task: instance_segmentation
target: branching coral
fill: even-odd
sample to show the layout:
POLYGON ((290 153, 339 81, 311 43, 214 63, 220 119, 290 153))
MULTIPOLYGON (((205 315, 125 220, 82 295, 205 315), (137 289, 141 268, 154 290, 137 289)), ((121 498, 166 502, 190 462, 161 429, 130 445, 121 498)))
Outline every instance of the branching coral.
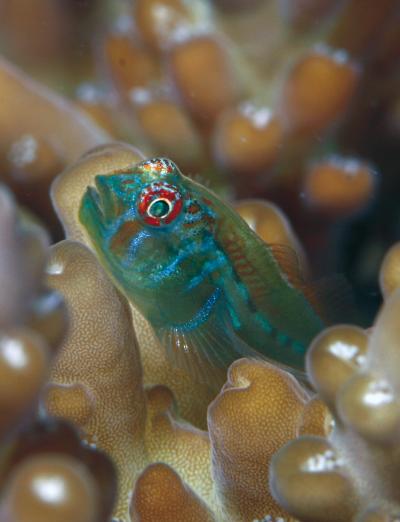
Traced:
POLYGON ((335 420, 332 430, 327 438, 305 437, 294 441, 279 451, 272 461, 271 486, 275 497, 288 511, 301 520, 308 521, 373 520, 375 516, 382 521, 399 515, 399 498, 396 484, 398 471, 398 454, 397 445, 400 419, 398 370, 399 364, 398 358, 400 294, 397 288, 388 298, 370 334, 352 326, 337 326, 325 331, 313 342, 308 355, 309 375, 320 396, 329 406, 335 420))
MULTIPOLYGON (((309 397, 302 387, 289 375, 266 363, 247 360, 240 360, 232 365, 228 373, 228 380, 221 393, 209 408, 209 427, 212 446, 213 472, 219 497, 223 499, 224 515, 228 520, 245 521, 267 517, 287 517, 276 503, 267 488, 269 462, 275 451, 286 441, 295 437, 303 425, 308 406, 309 397)), ((315 409, 311 415, 322 435, 324 430, 326 411, 315 409)))
MULTIPOLYGON (((0 360, 1 376, 0 382, 1 396, 0 402, 2 415, 0 420, 1 434, 5 434, 19 422, 21 415, 33 409, 39 391, 47 374, 47 370, 53 347, 46 336, 46 331, 29 329, 29 322, 36 313, 43 297, 42 277, 45 261, 45 250, 47 238, 43 231, 35 226, 28 223, 24 228, 19 221, 15 204, 9 193, 1 186, 0 193, 0 238, 1 242, 0 255, 0 282, 1 286, 0 301, 1 356, 0 360), (16 386, 23 376, 22 385, 16 386)), ((61 314, 64 320, 64 308, 55 295, 53 301, 49 300, 48 312, 61 314)), ((64 321, 62 321, 60 332, 64 332, 64 321)))
POLYGON ((400 243, 395 243, 389 250, 386 254, 381 266, 379 277, 380 281, 380 286, 382 294, 386 298, 397 289, 400 285, 400 257, 399 259, 400 251, 400 243))
MULTIPOLYGON (((186 2, 182 0, 143 0, 116 5, 112 2, 92 2, 85 7, 53 7, 45 0, 39 0, 43 19, 54 19, 53 27, 66 27, 73 20, 83 28, 100 3, 108 12, 106 34, 101 33, 103 25, 87 26, 86 43, 90 38, 99 43, 93 53, 87 45, 81 52, 86 69, 67 78, 69 87, 92 78, 94 83, 77 88, 77 103, 115 138, 131 141, 148 155, 166 155, 177 161, 186 172, 202 176, 225 195, 248 196, 266 197, 278 203, 296 226, 298 235, 310 253, 311 268, 321 275, 337 270, 336 264, 341 263, 350 273, 357 272, 357 284, 364 287, 375 284, 373 269, 366 276, 360 275, 363 251, 355 238, 356 254, 343 247, 338 256, 323 253, 337 249, 355 229, 343 227, 338 235, 335 223, 349 217, 366 222, 368 214, 357 212, 366 208, 375 214, 369 225, 371 240, 380 239, 381 231, 390 230, 388 219, 395 207, 394 199, 389 196, 398 189, 391 161, 395 154, 396 130, 398 27, 399 12, 395 0, 369 3, 367 12, 359 1, 333 2, 329 0, 236 2, 241 9, 218 11, 219 2, 186 2), (376 165, 376 172, 388 172, 381 188, 388 202, 386 209, 366 205, 374 201, 378 187, 370 170, 369 161, 376 165), (332 157, 353 165, 358 161, 357 175, 349 174, 348 166, 338 170, 329 166, 332 157), (338 189, 326 194, 327 181, 338 189), (75 17, 80 8, 85 14, 80 21, 75 17)), ((49 180, 66 165, 65 144, 79 141, 80 151, 98 142, 89 142, 96 134, 102 142, 106 134, 90 123, 84 132, 70 132, 70 121, 82 122, 85 117, 75 109, 72 120, 70 110, 60 131, 58 120, 53 122, 54 131, 51 137, 28 130, 30 120, 39 128, 50 123, 49 118, 37 118, 38 111, 48 114, 49 101, 44 104, 14 104, 16 98, 26 100, 27 81, 21 79, 26 91, 6 89, 7 106, 24 113, 24 118, 5 118, 18 133, 12 138, 13 152, 6 132, 4 145, 7 180, 16 189, 19 198, 47 219, 51 212, 44 207, 49 180), (36 161, 20 166, 21 150, 36 148, 36 161)), ((383 234, 385 243, 370 261, 377 272, 379 259, 392 239, 383 234)), ((11 25, 15 24, 22 7, 8 6, 11 25)), ((3 47, 12 46, 16 39, 5 33, 3 47)), ((56 36, 69 42, 70 35, 62 31, 56 36)), ((48 27, 48 39, 53 42, 54 34, 48 27)), ((42 89, 48 100, 55 97, 42 89)), ((76 44, 83 39, 80 28, 76 44)))
POLYGON ((338 218, 357 213, 365 208, 376 193, 376 173, 371 166, 354 158, 349 158, 335 156, 325 158, 310 167, 307 172, 304 181, 304 194, 308 204, 317 209, 322 214, 329 216, 334 220, 338 218))
MULTIPOLYGON (((202 502, 215 519, 223 521, 230 518, 240 521, 286 516, 267 490, 268 464, 273 454, 283 443, 301 434, 323 435, 328 432, 329 416, 320 401, 313 400, 295 380, 283 372, 264 363, 242 360, 233 365, 230 371, 227 384, 209 409, 209 434, 182 422, 173 411, 173 394, 164 386, 157 386, 146 393, 147 417, 145 431, 145 401, 140 380, 140 363, 136 354, 129 364, 123 363, 122 354, 128 357, 130 343, 134 348, 134 340, 122 342, 118 349, 116 339, 100 335, 106 325, 111 333, 116 321, 121 321, 124 314, 121 300, 91 253, 77 243, 67 242, 56 247, 50 268, 50 280, 65 296, 72 309, 73 333, 66 342, 52 376, 53 384, 49 389, 47 405, 50 411, 70 417, 84 429, 85 436, 112 455, 118 467, 120 480, 120 498, 115 515, 126 521, 128 508, 133 517, 146 516, 146 504, 141 503, 141 478, 129 504, 129 497, 138 476, 149 477, 149 487, 162 488, 170 473, 178 473, 184 490, 188 486, 199 498, 189 505, 201 511, 202 502), (110 356, 122 364, 97 361, 101 368, 110 368, 106 386, 93 373, 92 352, 87 350, 89 344, 95 351, 97 342, 105 347, 99 351, 106 362, 110 356), (136 386, 127 402, 119 400, 115 409, 115 395, 124 394, 132 385, 129 377, 136 374, 136 386), (105 305, 111 291, 120 304, 112 314, 105 305), (174 471, 162 468, 145 468, 146 464, 159 461, 171 466, 174 471), (113 430, 118 417, 126 421, 125 429, 113 430), (103 311, 96 308, 97 302, 103 302, 103 311), (133 400, 136 406, 136 413, 129 404, 133 400), (141 426, 132 438, 136 424, 141 426), (80 292, 86 287, 85 299, 80 292), (60 278, 65 282, 59 286, 60 278)), ((121 143, 100 148, 84 156, 58 179, 53 188, 53 198, 69 236, 88 241, 77 218, 79 195, 98 172, 105 174, 127 169, 139 159, 137 151, 121 143)), ((150 358, 147 384, 163 384, 172 387, 178 403, 178 412, 186 418, 193 414, 184 405, 202 404, 207 407, 210 396, 198 394, 202 387, 197 383, 176 380, 179 370, 170 366, 147 324, 146 328, 148 343, 140 346, 143 359, 150 358), (151 373, 156 348, 163 357, 168 379, 163 381, 156 372, 151 373), (189 393, 191 402, 185 402, 189 393)), ((274 207, 249 203, 238 208, 261 233, 266 221, 269 225, 267 240, 286 243, 299 250, 298 243, 285 217, 274 207)), ((125 333, 132 326, 129 321, 118 330, 125 333)))
MULTIPOLYGON (((324 252, 337 249, 340 236, 332 225, 345 218, 366 219, 360 213, 376 195, 377 185, 367 160, 376 164, 376 172, 389 168, 383 160, 386 149, 393 155, 393 143, 384 140, 390 131, 387 118, 396 97, 396 66, 393 59, 400 46, 394 30, 399 13, 394 1, 389 0, 381 5, 368 5, 374 16, 366 14, 358 1, 345 2, 317 1, 295 2, 289 1, 244 3, 243 10, 219 12, 209 4, 198 2, 140 0, 127 6, 104 39, 103 69, 110 74, 100 79, 102 85, 106 82, 116 110, 122 110, 133 117, 123 129, 131 131, 129 137, 148 154, 167 154, 190 173, 199 173, 225 194, 235 188, 237 197, 249 196, 266 197, 278 203, 296 224, 298 234, 311 254, 311 266, 321 275, 336 270, 335 263, 344 259, 351 265, 362 261, 342 250, 339 256, 324 256, 324 252), (376 147, 373 121, 377 121, 382 137, 376 147), (339 159, 344 168, 331 168, 332 157, 339 159), (338 189, 328 196, 324 188, 327 182, 338 189), (360 166, 349 174, 349 164, 360 166), (379 86, 374 78, 382 78, 383 71, 384 77, 379 86)), ((375 284, 370 273, 368 284, 375 284)), ((391 183, 383 186, 386 194, 391 183)))
POLYGON ((94 519, 93 514, 97 512, 97 493, 94 479, 84 466, 65 456, 46 456, 38 457, 34 456, 24 461, 19 467, 17 472, 13 475, 7 488, 7 494, 8 498, 4 510, 9 513, 13 520, 48 520, 55 519, 59 521, 66 521, 73 520, 80 522, 94 519), (35 483, 39 480, 46 481, 46 476, 48 481, 53 477, 62 478, 63 486, 68 492, 64 501, 55 507, 49 502, 43 506, 39 496, 35 491, 35 483))
POLYGON ((48 195, 50 183, 59 172, 69 163, 75 160, 86 150, 106 141, 108 136, 70 102, 34 81, 4 59, 0 57, 0 94, 5 102, 0 104, 0 160, 2 167, 1 180, 8 183, 16 193, 19 201, 30 207, 47 222, 54 219, 48 195))
POLYGON ((61 415, 70 419, 82 429, 89 442, 106 451, 113 459, 119 470, 119 490, 120 499, 117 509, 118 516, 125 517, 123 508, 136 476, 145 463, 145 449, 143 444, 145 412, 141 367, 137 345, 127 304, 122 300, 90 251, 78 242, 64 241, 53 248, 49 266, 48 284, 62 293, 70 311, 70 330, 61 348, 61 353, 52 369, 50 385, 47 390, 46 399, 47 410, 54 415, 61 415))
POLYGON ((24 134, 32 134, 40 140, 47 142, 64 161, 70 162, 76 159, 89 148, 93 147, 107 140, 107 134, 93 124, 91 120, 74 107, 73 103, 67 101, 25 75, 15 67, 2 58, 0 63, 1 79, 1 93, 3 98, 7 103, 2 104, 0 114, 2 137, 2 149, 8 142, 9 146, 24 134))
POLYGON ((154 520, 161 520, 165 522, 215 522, 215 518, 204 503, 196 496, 192 490, 183 484, 178 474, 166 464, 159 463, 149 466, 139 478, 136 484, 131 507, 131 518, 132 522, 151 522, 154 520))
POLYGON ((171 466, 188 485, 209 505, 213 506, 213 484, 211 475, 210 442, 207 432, 200 430, 185 422, 180 418, 173 394, 167 387, 158 385, 150 389, 147 393, 147 399, 148 415, 146 433, 146 448, 148 456, 150 462, 163 462, 171 466))
POLYGON ((50 520, 88 522, 107 520, 114 500, 115 492, 114 470, 108 458, 101 454, 83 446, 75 431, 68 425, 48 420, 32 424, 40 392, 48 375, 49 365, 65 332, 66 326, 66 313, 65 306, 58 293, 47 291, 44 286, 44 268, 46 256, 47 236, 37 225, 22 219, 11 196, 4 188, 0 188, 1 213, 0 228, 0 440, 0 521, 5 522, 16 521, 21 522, 50 520))
POLYGON ((302 269, 306 274, 308 267, 308 262, 305 255, 304 250, 291 225, 287 217, 276 205, 269 201, 263 200, 241 200, 235 204, 235 209, 255 232, 267 243, 271 244, 286 245, 295 251, 298 257, 302 269))
MULTIPOLYGON (((58 294, 44 289, 45 235, 28 218, 19 226, 15 206, 7 192, 0 190, 0 435, 0 522, 45 520, 108 521, 115 492, 114 472, 107 458, 81 442, 81 438, 109 453, 118 468, 119 497, 113 514, 125 521, 175 521, 240 522, 283 520, 394 521, 400 510, 396 483, 399 423, 396 319, 399 310, 398 243, 387 254, 380 272, 381 287, 386 303, 371 333, 349 325, 329 329, 314 341, 309 354, 309 374, 320 398, 312 397, 286 373, 263 362, 239 360, 230 369, 227 383, 212 403, 214 393, 171 365, 145 319, 117 293, 95 258, 77 216, 81 196, 96 174, 108 174, 129 168, 144 157, 136 148, 120 143, 98 147, 78 159, 82 153, 113 138, 129 140, 148 154, 169 155, 189 174, 199 173, 224 195, 268 197, 269 202, 234 202, 239 212, 265 241, 289 245, 297 251, 303 270, 324 274, 342 265, 368 291, 386 246, 397 236, 399 183, 397 173, 399 10, 396 0, 335 2, 327 0, 234 1, 227 1, 140 0, 124 3, 107 17, 116 23, 105 33, 76 16, 78 2, 55 6, 47 0, 38 0, 36 13, 53 22, 37 36, 37 25, 19 16, 30 2, 1 5, 1 49, 24 50, 31 69, 57 86, 59 82, 34 50, 39 48, 65 68, 63 92, 91 77, 99 86, 81 88, 75 105, 41 87, 1 58, 0 152, 1 178, 15 191, 18 201, 28 206, 60 237, 48 199, 48 186, 57 173, 68 167, 54 185, 52 198, 68 239, 52 248, 47 284, 62 293, 70 312, 70 327, 65 338, 65 308, 58 294), (71 495, 53 508, 30 493, 35 479, 45 480, 49 475, 58 476, 71 495), (40 409, 68 419, 80 427, 79 435, 61 420, 30 424, 40 398, 40 409), (82 70, 72 62, 70 48, 80 49, 82 70), (289 216, 309 255, 308 262, 285 214, 289 216), (41 391, 56 351, 60 351, 47 386, 41 391), (98 42, 94 55, 82 42, 98 42), (266 483, 272 458, 271 480, 273 499, 266 483), (16 27, 25 27, 24 34, 12 41, 16 27), (291 443, 273 457, 274 452, 291 439, 291 443), (98 127, 78 106, 98 122, 98 127)), ((358 300, 374 300, 370 291, 358 300)))

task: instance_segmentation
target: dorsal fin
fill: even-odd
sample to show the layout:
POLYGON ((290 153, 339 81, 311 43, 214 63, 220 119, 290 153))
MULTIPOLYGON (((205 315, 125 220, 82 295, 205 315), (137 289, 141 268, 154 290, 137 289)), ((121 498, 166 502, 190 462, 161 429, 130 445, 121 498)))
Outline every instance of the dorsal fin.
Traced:
POLYGON ((307 298, 327 325, 342 323, 360 324, 360 319, 355 302, 354 295, 350 285, 344 276, 339 274, 335 274, 308 284, 304 287, 304 293, 307 298))
POLYGON ((295 251, 286 245, 275 245, 269 245, 274 256, 291 284, 302 292, 317 313, 327 325, 335 324, 339 322, 348 322, 355 318, 355 305, 351 288, 344 276, 336 274, 326 277, 314 282, 307 281, 302 274, 299 260, 295 251))
POLYGON ((204 194, 217 217, 214 233, 216 242, 227 257, 236 276, 245 287, 254 306, 276 329, 299 342, 307 346, 313 337, 323 328, 324 324, 311 305, 302 291, 303 284, 296 253, 289 247, 270 247, 257 235, 231 206, 221 201, 211 192, 199 186, 196 190, 204 194))
POLYGON ((303 288, 305 281, 302 272, 299 258, 295 250, 288 245, 280 244, 267 244, 277 262, 290 283, 297 288, 303 288))

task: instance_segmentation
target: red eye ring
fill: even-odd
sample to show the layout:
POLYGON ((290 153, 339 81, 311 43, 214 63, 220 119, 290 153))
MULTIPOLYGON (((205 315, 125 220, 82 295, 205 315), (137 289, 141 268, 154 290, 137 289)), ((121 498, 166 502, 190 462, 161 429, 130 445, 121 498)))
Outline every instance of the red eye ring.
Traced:
POLYGON ((156 182, 146 187, 139 196, 138 207, 138 212, 146 224, 153 226, 159 226, 171 223, 180 213, 183 206, 182 195, 175 187, 166 183, 162 183, 156 182), (159 200, 167 202, 169 206, 168 212, 164 215, 159 217, 151 214, 149 212, 152 206, 157 200, 159 200))

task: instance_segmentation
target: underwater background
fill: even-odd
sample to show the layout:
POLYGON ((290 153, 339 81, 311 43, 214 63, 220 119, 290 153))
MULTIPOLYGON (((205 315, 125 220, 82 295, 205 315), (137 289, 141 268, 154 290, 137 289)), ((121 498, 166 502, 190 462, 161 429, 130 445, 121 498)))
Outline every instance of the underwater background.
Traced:
POLYGON ((0 522, 201 521, 225 522, 340 521, 395 521, 400 519, 398 476, 400 429, 399 329, 400 297, 400 177, 400 2, 394 0, 37 0, 0 0, 0 522), (347 323, 331 326, 313 339, 306 356, 307 378, 301 382, 272 363, 252 358, 239 359, 230 366, 221 389, 215 390, 171 362, 145 317, 121 295, 105 272, 78 217, 82 196, 97 174, 108 175, 126 171, 144 159, 163 156, 172 159, 183 173, 229 202, 266 244, 291 247, 305 281, 325 281, 323 299, 347 323), (343 274, 349 284, 355 313, 347 313, 348 296, 337 297, 334 274, 343 274))

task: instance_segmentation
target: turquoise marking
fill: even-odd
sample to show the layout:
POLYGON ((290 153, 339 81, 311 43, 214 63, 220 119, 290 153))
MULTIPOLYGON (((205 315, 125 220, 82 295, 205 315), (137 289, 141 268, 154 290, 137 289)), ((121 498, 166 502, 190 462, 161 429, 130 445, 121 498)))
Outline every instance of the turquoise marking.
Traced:
POLYGON ((296 353, 303 354, 306 352, 306 347, 302 344, 294 340, 291 341, 291 346, 296 353))
POLYGON ((127 221, 133 220, 137 217, 136 208, 130 208, 120 216, 112 223, 107 225, 106 231, 104 234, 104 239, 109 247, 115 235, 119 230, 125 223, 127 221))
POLYGON ((127 254, 124 261, 124 266, 129 266, 127 265, 132 263, 137 252, 142 245, 145 240, 151 237, 148 231, 142 229, 131 241, 128 250, 127 254))
POLYGON ((192 223, 201 222, 204 217, 201 212, 199 212, 195 214, 188 214, 186 217, 185 222, 190 223, 192 223))
MULTIPOLYGON (((193 245, 189 243, 183 247, 176 258, 172 260, 170 264, 165 267, 157 272, 151 275, 152 284, 148 284, 147 288, 152 288, 160 283, 169 277, 174 276, 179 265, 184 261, 190 258, 193 254, 193 245)), ((197 251, 197 253, 202 254, 208 254, 213 245, 212 237, 207 237, 197 251)))
POLYGON ((288 345, 291 341, 291 340, 285 333, 278 331, 276 335, 276 338, 279 344, 280 344, 283 346, 288 345))
POLYGON ((210 316, 219 298, 221 297, 222 293, 221 289, 217 287, 216 289, 206 301, 199 311, 195 315, 193 318, 186 322, 181 324, 175 324, 171 326, 176 331, 181 333, 193 331, 206 322, 210 316))
POLYGON ((205 280, 205 278, 211 274, 217 269, 222 267, 226 264, 226 260, 224 256, 219 256, 218 258, 212 261, 206 262, 203 266, 201 273, 190 280, 187 287, 187 291, 190 291, 194 289, 205 280))

